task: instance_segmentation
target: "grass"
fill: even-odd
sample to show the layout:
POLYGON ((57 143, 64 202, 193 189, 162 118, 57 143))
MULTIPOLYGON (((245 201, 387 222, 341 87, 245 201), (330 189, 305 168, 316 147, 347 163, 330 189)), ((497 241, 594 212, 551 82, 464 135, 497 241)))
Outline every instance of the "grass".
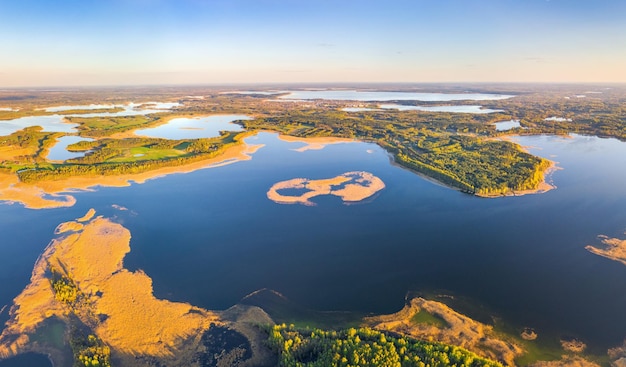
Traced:
POLYGON ((121 156, 108 160, 108 162, 131 162, 149 160, 157 160, 181 156, 187 153, 176 149, 155 149, 148 147, 135 147, 128 150, 121 156))
POLYGON ((422 309, 416 314, 411 318, 411 322, 417 324, 426 324, 434 326, 441 328, 445 328, 449 326, 445 320, 422 309))

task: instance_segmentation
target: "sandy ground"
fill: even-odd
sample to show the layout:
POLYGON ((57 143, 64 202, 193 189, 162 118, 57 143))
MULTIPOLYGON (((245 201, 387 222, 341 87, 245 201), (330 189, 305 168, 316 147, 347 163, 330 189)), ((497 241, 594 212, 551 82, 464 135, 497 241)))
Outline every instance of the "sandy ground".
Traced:
POLYGON ((219 156, 201 161, 174 167, 164 167, 142 173, 116 176, 80 176, 51 181, 44 181, 32 184, 20 182, 16 174, 0 173, 0 201, 4 201, 20 203, 28 208, 37 209, 74 206, 76 199, 71 195, 71 191, 79 191, 92 190, 95 186, 118 187, 130 186, 131 182, 140 183, 153 179, 171 174, 192 172, 201 169, 221 166, 237 162, 251 159, 251 155, 263 145, 248 145, 243 143, 228 148, 219 156))
POLYGON ((297 178, 276 183, 267 191, 267 197, 274 202, 282 204, 301 204, 310 206, 315 205, 310 199, 317 196, 324 195, 332 195, 340 197, 345 202, 358 202, 370 197, 385 187, 384 182, 372 174, 367 172, 348 172, 330 179, 311 180, 304 178, 297 178), (308 190, 300 195, 282 195, 279 191, 285 189, 301 189, 308 190), (342 186, 338 189, 333 189, 333 186, 342 186))
POLYGON ((213 323, 220 324, 217 314, 187 304, 157 299, 152 295, 152 280, 142 271, 131 272, 123 267, 123 259, 130 250, 130 232, 120 225, 98 216, 83 224, 84 228, 53 240, 36 263, 30 283, 14 301, 7 326, 0 337, 0 357, 6 357, 20 352, 29 340, 28 334, 34 332, 47 318, 56 317, 66 321, 71 312, 87 325, 91 325, 96 334, 103 342, 122 353, 168 357, 183 342, 200 336, 213 323), (71 307, 56 300, 50 281, 50 267, 73 279, 84 298, 77 306, 71 307))
POLYGON ((618 261, 626 265, 626 239, 622 240, 617 238, 610 238, 601 234, 600 239, 605 248, 601 248, 589 245, 584 247, 589 251, 595 254, 608 258, 612 260, 618 261))

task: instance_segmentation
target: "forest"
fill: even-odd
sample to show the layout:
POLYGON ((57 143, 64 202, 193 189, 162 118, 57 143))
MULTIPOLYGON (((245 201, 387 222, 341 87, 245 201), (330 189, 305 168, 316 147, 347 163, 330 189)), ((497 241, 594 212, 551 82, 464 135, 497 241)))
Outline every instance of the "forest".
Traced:
POLYGON ((502 367, 501 363, 483 358, 474 353, 458 347, 450 346, 439 343, 415 340, 407 337, 390 335, 368 328, 350 329, 335 331, 316 329, 299 330, 292 325, 274 325, 269 331, 268 344, 279 356, 279 366, 284 367, 369 367, 377 366, 400 367, 443 367, 447 366, 466 367, 502 367))

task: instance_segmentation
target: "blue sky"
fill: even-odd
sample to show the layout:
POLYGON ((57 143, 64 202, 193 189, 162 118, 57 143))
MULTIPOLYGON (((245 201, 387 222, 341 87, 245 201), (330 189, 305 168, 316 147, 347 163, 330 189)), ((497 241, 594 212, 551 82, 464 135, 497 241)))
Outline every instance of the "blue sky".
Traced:
POLYGON ((414 0, 410 1, 328 0, 0 0, 0 87, 34 86, 148 84, 314 82, 626 82, 626 0, 414 0))

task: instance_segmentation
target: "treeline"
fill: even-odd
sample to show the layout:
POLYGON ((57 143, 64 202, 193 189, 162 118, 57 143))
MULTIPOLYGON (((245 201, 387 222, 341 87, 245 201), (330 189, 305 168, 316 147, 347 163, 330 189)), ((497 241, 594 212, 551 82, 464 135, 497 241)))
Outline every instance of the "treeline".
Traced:
POLYGON ((377 367, 381 366, 392 367, 446 367, 450 366, 463 367, 502 367, 501 363, 483 358, 463 348, 437 343, 416 340, 404 337, 388 335, 368 328, 350 329, 338 331, 329 331, 317 329, 309 330, 302 330, 284 324, 273 326, 269 331, 268 344, 279 355, 279 367, 377 367))

